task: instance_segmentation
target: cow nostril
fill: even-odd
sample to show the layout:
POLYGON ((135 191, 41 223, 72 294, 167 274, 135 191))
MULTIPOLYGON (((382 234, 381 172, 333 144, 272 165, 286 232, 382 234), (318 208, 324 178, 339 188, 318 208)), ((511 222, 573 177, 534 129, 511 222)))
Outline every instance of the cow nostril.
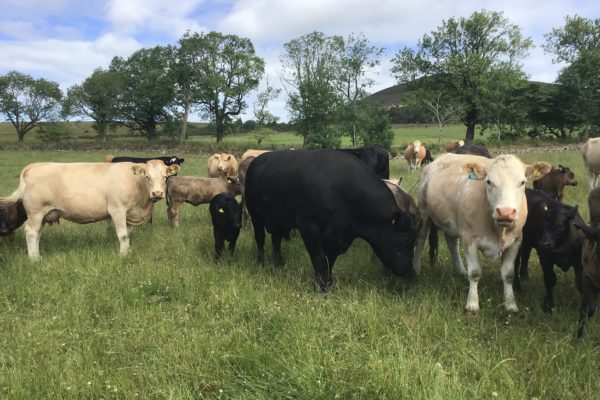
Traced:
POLYGON ((163 196, 163 192, 161 191, 153 191, 152 194, 154 197, 161 197, 163 196))

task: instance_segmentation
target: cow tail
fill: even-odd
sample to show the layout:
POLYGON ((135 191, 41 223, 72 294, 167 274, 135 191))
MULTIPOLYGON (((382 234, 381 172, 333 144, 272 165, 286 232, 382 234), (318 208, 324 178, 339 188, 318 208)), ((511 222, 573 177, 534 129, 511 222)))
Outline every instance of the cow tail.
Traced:
POLYGON ((429 253, 430 263, 432 266, 436 264, 438 252, 438 230, 437 226, 433 223, 431 223, 429 233, 429 253))
POLYGON ((24 168, 20 175, 20 182, 18 187, 12 194, 7 197, 0 197, 0 207, 5 207, 14 204, 23 199, 25 193, 26 185, 24 178, 24 175, 28 168, 24 168))

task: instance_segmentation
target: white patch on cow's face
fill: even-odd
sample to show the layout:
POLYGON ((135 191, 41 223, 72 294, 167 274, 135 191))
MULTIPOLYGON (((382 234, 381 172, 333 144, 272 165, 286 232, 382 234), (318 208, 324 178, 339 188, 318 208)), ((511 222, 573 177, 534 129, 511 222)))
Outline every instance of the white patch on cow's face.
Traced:
POLYGON ((525 173, 526 167, 519 159, 511 155, 503 155, 497 157, 491 161, 487 168, 487 175, 484 180, 486 187, 486 195, 493 217, 500 226, 509 226, 513 224, 519 215, 524 194, 527 180, 525 173))
POLYGON ((413 151, 415 155, 415 157, 417 157, 420 151, 421 143, 419 140, 415 140, 413 143, 413 151))

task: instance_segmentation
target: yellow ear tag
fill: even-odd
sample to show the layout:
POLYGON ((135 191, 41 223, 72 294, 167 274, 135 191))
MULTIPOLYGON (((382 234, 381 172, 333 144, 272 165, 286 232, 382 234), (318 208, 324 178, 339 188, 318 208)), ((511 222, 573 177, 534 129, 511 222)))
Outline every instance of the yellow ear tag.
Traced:
POLYGON ((544 205, 544 208, 543 208, 546 213, 548 210, 548 206, 546 205, 544 205))
POLYGON ((224 209, 223 208, 219 208, 218 211, 220 213, 224 213, 224 209))
POLYGON ((396 222, 396 221, 395 217, 392 217, 391 222, 393 224, 397 223, 396 222))
POLYGON ((139 175, 139 170, 138 169, 134 169, 133 171, 134 175, 139 175))

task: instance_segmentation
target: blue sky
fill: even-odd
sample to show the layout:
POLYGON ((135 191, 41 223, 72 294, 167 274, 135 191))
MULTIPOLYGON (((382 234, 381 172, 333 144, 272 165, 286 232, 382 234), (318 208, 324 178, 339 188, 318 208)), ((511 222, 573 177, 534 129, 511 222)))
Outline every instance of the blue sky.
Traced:
MULTIPOLYGON (((398 49, 407 46, 415 46, 419 38, 435 29, 450 17, 465 17, 482 9, 502 11, 509 20, 520 27, 524 36, 531 37, 537 46, 523 62, 525 72, 534 80, 552 82, 561 66, 552 63, 551 56, 543 53, 544 34, 564 25, 565 16, 575 14, 591 19, 600 18, 600 1, 596 0, 481 0, 477 1, 463 0, 380 0, 372 2, 365 0, 180 0, 174 1, 152 0, 0 0, 0 75, 13 70, 59 82, 63 90, 74 84, 80 83, 98 67, 106 67, 114 56, 126 57, 140 48, 175 43, 186 30, 209 32, 213 30, 251 38, 259 56, 264 57, 270 85, 280 85, 280 56, 285 42, 315 30, 331 35, 338 34, 363 33, 373 44, 387 49, 380 68, 373 76, 377 83, 373 92, 395 84, 389 62, 398 49)), ((269 106, 273 112, 286 121, 285 99, 284 94, 269 106)))

